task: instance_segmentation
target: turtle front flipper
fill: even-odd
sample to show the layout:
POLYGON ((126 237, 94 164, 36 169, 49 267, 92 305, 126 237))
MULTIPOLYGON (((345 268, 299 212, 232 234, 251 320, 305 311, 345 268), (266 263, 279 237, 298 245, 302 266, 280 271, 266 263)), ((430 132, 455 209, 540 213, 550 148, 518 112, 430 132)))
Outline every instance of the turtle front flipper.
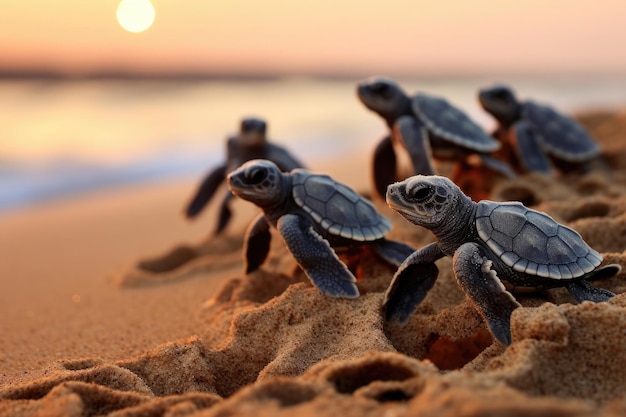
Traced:
POLYGON ((373 163, 373 176, 375 188, 380 197, 385 197, 387 190, 387 186, 395 182, 396 178, 397 162, 392 140, 389 135, 384 137, 374 150, 373 163))
POLYGON ((407 257, 411 255, 415 250, 414 248, 401 242, 400 242, 383 238, 373 242, 373 246, 379 256, 380 256, 387 262, 397 267, 401 265, 407 257))
POLYGON ((287 246, 299 265, 317 288, 331 297, 355 298, 359 296, 359 291, 355 284, 356 279, 343 262, 341 262, 328 242, 314 230, 312 226, 295 214, 285 214, 278 220, 277 227, 287 246))
POLYGON ((538 133, 528 121, 520 121, 512 126, 509 132, 512 136, 510 139, 515 145, 518 157, 523 167, 530 172, 536 172, 545 174, 549 174, 552 168, 543 148, 541 144, 541 139, 538 133))
POLYGON ((492 334, 497 340, 506 345, 510 345, 511 341, 510 319, 513 311, 521 306, 506 289, 492 268, 492 261, 485 257, 483 251, 477 243, 465 243, 458 248, 453 259, 453 267, 458 283, 486 321, 492 334))
POLYGON ((192 200, 185 209, 185 216, 190 219, 195 217, 205 206, 210 201, 220 184, 225 180, 227 165, 225 164, 221 164, 208 174, 201 184, 192 200))
POLYGON ((270 226, 262 213, 261 213, 251 222, 245 234, 244 243, 245 265, 245 273, 248 274, 258 269, 266 259, 269 252, 271 239, 270 226))
POLYGON ((434 262, 439 259, 445 256, 436 243, 430 243, 408 256, 400 266, 396 272, 385 294, 383 304, 383 308, 385 319, 389 321, 406 322, 416 308, 424 299, 429 291, 433 286, 438 276, 438 269, 434 262))
POLYGON ((218 216, 218 223, 214 232, 214 236, 221 234, 226 227, 232 215, 232 212, 229 206, 230 202, 233 197, 232 193, 228 190, 227 190, 221 202, 219 211, 218 216))
POLYGON ((426 127, 417 118, 410 116, 403 116, 396 121, 393 128, 393 134, 396 141, 404 146, 409 154, 413 167, 414 174, 431 175, 435 174, 431 163, 432 159, 432 153, 426 127))

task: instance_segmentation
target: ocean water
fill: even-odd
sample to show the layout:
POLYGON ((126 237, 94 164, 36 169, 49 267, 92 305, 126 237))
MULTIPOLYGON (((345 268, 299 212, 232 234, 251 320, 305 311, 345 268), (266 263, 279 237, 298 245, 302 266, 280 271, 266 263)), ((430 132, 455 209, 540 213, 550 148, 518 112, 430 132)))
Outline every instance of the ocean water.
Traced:
MULTIPOLYGON (((379 117, 364 108, 356 98, 355 86, 359 79, 282 78, 271 80, 149 81, 0 81, 0 213, 52 199, 114 186, 170 178, 201 178, 207 170, 224 158, 224 138, 237 131, 239 120, 246 116, 262 117, 268 121, 269 140, 286 146, 309 166, 331 155, 348 155, 355 149, 372 149, 386 129, 379 117)), ((521 98, 528 97, 551 104, 565 112, 626 108, 626 75, 605 77, 518 77, 505 79, 473 78, 418 78, 397 80, 410 92, 420 91, 446 97, 488 130, 494 128, 494 121, 477 105, 476 94, 478 88, 502 81, 513 86, 521 98)))

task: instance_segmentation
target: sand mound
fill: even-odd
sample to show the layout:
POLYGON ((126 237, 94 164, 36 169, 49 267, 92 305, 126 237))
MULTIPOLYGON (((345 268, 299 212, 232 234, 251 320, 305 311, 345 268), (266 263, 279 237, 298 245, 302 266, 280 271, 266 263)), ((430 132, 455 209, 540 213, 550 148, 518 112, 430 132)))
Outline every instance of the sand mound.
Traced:
MULTIPOLYGON (((615 173, 594 172, 549 178, 532 175, 496 185, 492 199, 515 195, 577 229, 589 243, 605 255, 604 263, 619 263, 625 269, 615 277, 593 283, 619 294, 609 302, 575 304, 564 289, 517 297, 522 306, 511 317, 513 343, 508 348, 494 342, 483 321, 459 289, 452 274, 450 259, 438 260, 440 274, 434 288, 405 325, 385 324, 381 316, 382 297, 394 271, 366 248, 339 254, 355 273, 362 296, 354 300, 330 299, 314 289, 274 235, 270 260, 260 270, 247 276, 232 272, 240 260, 237 238, 223 238, 213 246, 206 243, 201 256, 197 247, 180 247, 163 256, 143 264, 141 275, 120 279, 117 285, 141 287, 169 282, 221 268, 231 275, 199 311, 202 324, 194 337, 161 345, 137 357, 113 362, 90 358, 55 362, 34 380, 8 384, 0 388, 0 416, 28 415, 203 416, 255 415, 413 415, 462 416, 486 415, 531 416, 617 416, 626 414, 626 208, 626 188, 622 185, 624 158, 612 154, 619 149, 606 146, 607 160, 615 173)), ((432 236, 388 214, 396 225, 391 237, 407 241, 418 247, 432 240, 432 236)), ((626 119, 621 116, 589 118, 592 130, 625 134, 626 119)), ((606 144, 613 143, 614 137, 596 135, 606 144)))

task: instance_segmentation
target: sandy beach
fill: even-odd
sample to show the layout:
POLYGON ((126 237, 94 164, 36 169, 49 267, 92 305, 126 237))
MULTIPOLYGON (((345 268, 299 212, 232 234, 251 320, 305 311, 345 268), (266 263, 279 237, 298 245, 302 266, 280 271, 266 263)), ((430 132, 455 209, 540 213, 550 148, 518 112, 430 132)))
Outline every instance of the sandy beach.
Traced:
MULTIPOLYGON (((207 237, 215 222, 216 203, 195 222, 184 221, 180 212, 198 183, 192 179, 124 187, 49 203, 0 217, 0 275, 3 285, 0 294, 0 416, 41 415, 189 416, 263 415, 414 415, 467 416, 474 415, 617 416, 626 414, 626 272, 593 284, 619 294, 609 302, 575 304, 564 289, 517 297, 522 305, 512 316, 513 343, 507 348, 493 340, 481 318, 455 283, 449 258, 438 261, 440 276, 432 291, 405 326, 385 324, 380 313, 382 297, 395 270, 365 250, 343 256, 355 267, 361 298, 350 300, 329 298, 313 288, 275 233, 269 259, 261 270, 244 277, 241 250, 244 230, 257 209, 242 201, 235 204, 235 218, 224 236, 211 240, 207 237)), ((626 264, 626 112, 585 114, 580 119, 601 144, 609 171, 598 170, 582 175, 544 177, 529 174, 512 181, 497 181, 489 197, 495 200, 521 199, 577 230, 604 258, 604 263, 626 264)), ((312 167, 369 195, 370 187, 369 149, 361 150, 346 162, 338 157, 312 167)), ((432 234, 401 219, 378 199, 377 208, 395 224, 390 237, 419 247, 433 240, 432 234)))

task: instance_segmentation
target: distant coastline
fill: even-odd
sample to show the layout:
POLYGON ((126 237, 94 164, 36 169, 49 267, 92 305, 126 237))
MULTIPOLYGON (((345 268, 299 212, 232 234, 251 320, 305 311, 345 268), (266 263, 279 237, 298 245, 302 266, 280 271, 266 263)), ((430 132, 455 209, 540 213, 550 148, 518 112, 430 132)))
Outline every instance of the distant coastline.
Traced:
POLYGON ((293 78, 308 78, 312 79, 346 81, 362 79, 374 75, 382 75, 402 79, 419 79, 431 81, 444 80, 516 79, 521 78, 528 80, 537 79, 622 79, 626 78, 626 74, 622 72, 580 72, 574 70, 566 73, 560 72, 517 72, 513 71, 501 72, 455 72, 451 71, 441 72, 400 72, 380 74, 357 71, 335 72, 249 72, 238 70, 220 72, 216 71, 187 71, 183 70, 165 71, 151 71, 110 68, 80 71, 68 71, 50 68, 0 68, 0 80, 6 80, 101 81, 105 80, 118 81, 202 81, 223 80, 244 82, 275 81, 293 78))

